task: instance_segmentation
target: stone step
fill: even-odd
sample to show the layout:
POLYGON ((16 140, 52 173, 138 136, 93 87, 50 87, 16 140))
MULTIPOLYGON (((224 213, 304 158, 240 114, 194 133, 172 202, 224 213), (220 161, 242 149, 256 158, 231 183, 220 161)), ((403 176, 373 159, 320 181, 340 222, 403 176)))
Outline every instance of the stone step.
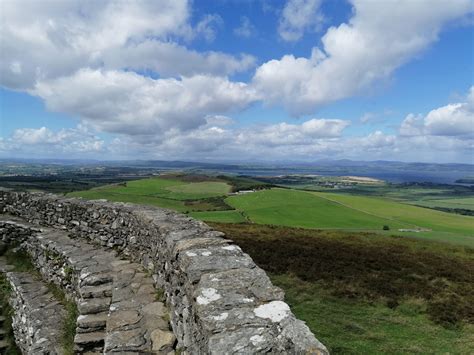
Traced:
POLYGON ((1 328, 0 329, 0 340, 3 340, 5 337, 7 333, 5 329, 1 328))
POLYGON ((6 319, 6 317, 4 316, 0 316, 0 326, 2 326, 6 319))
MULTIPOLYGON (((154 281, 144 270, 140 264, 120 259, 113 251, 92 245, 83 240, 72 239, 65 231, 42 227, 42 230, 31 236, 24 243, 36 266, 46 279, 58 283, 76 299, 79 313, 76 326, 75 346, 77 352, 98 351, 128 353, 149 353, 159 349, 166 352, 173 350, 175 335, 170 331, 168 311, 162 302, 157 302, 157 291, 154 287, 154 281)), ((31 227, 37 229, 37 225, 31 227)))
POLYGON ((95 331, 97 332, 81 333, 77 333, 74 339, 75 347, 75 351, 81 353, 88 351, 101 351, 104 345, 105 333, 104 331, 95 331))
POLYGON ((9 343, 5 340, 0 340, 0 350, 7 349, 9 347, 9 343))

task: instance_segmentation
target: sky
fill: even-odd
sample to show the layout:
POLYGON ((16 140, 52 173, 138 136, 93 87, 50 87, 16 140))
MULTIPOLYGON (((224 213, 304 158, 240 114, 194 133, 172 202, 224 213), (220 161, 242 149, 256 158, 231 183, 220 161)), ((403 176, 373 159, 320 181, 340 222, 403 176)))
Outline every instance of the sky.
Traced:
POLYGON ((0 158, 140 159, 215 161, 316 161, 322 159, 384 160, 474 163, 474 0, 129 0, 63 0, 0 0, 0 158))

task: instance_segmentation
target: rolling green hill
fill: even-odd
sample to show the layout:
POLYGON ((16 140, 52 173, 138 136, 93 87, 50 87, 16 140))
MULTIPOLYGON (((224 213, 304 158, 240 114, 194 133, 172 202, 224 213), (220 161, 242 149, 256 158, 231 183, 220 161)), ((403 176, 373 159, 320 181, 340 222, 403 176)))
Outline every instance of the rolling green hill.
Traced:
POLYGON ((233 196, 226 199, 226 202, 233 207, 241 211, 254 223, 279 225, 293 227, 343 229, 369 229, 382 230, 382 227, 387 224, 392 224, 393 228, 407 228, 412 226, 407 224, 401 223, 370 215, 338 204, 307 192, 279 188, 243 195, 233 196))
POLYGON ((136 180, 127 182, 126 184, 110 185, 89 190, 69 193, 67 196, 74 197, 82 197, 88 199, 105 199, 118 202, 128 202, 155 206, 173 209, 182 212, 194 209, 187 206, 185 202, 191 200, 198 200, 227 195, 231 188, 228 183, 216 181, 192 182, 181 181, 176 179, 160 178, 150 178, 148 179, 136 180))
POLYGON ((372 197, 347 194, 306 191, 292 189, 274 188, 241 195, 228 196, 232 186, 223 181, 201 181, 193 182, 167 177, 130 181, 125 184, 106 186, 90 190, 71 193, 67 196, 78 196, 90 199, 103 199, 152 205, 189 213, 194 217, 205 221, 231 223, 241 223, 246 222, 293 227, 321 229, 335 229, 359 231, 375 231, 379 233, 394 234, 432 240, 445 241, 461 245, 474 246, 474 217, 452 214, 415 206, 379 197, 372 197), (383 231, 383 226, 388 226, 391 230, 383 231))
POLYGON ((314 192, 308 192, 284 189, 272 189, 254 193, 226 198, 227 203, 241 212, 252 222, 262 224, 269 224, 293 227, 328 229, 373 230, 381 232, 384 225, 388 225, 390 230, 383 233, 396 234, 434 240, 443 241, 470 246, 474 246, 474 218, 437 211, 395 202, 387 199, 361 196, 314 192), (397 231, 400 229, 410 230, 403 232, 397 231), (412 231, 420 228, 420 232, 412 231))

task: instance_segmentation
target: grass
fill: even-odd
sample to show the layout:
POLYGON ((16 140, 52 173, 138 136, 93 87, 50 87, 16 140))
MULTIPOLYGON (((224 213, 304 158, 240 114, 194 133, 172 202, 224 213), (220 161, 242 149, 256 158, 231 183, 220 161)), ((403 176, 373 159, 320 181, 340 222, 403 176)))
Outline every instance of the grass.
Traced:
POLYGON ((114 185, 110 185, 94 189, 69 193, 68 196, 73 197, 82 197, 88 199, 106 199, 110 201, 123 202, 128 202, 172 209, 182 212, 193 210, 193 206, 186 204, 190 201, 205 199, 210 199, 225 195, 230 191, 231 187, 226 182, 212 181, 186 182, 175 179, 165 178, 149 178, 146 179, 130 181, 125 184, 114 185))
POLYGON ((388 220, 383 217, 378 217, 346 207, 307 192, 287 189, 280 189, 276 189, 266 190, 244 195, 233 196, 226 199, 227 203, 238 210, 243 211, 250 220, 255 223, 309 228, 366 229, 382 230, 383 225, 389 224, 391 228, 403 228, 408 226, 406 224, 388 220))
POLYGON ((197 219, 210 222, 233 223, 241 223, 246 222, 245 217, 239 212, 235 210, 230 210, 228 211, 213 211, 205 212, 191 212, 189 215, 197 219))
POLYGON ((468 354, 474 346, 474 326, 470 324, 459 328, 447 328, 437 325, 430 321, 425 312, 426 307, 424 301, 417 299, 405 300, 395 309, 388 308, 382 303, 347 300, 334 297, 317 285, 302 281, 297 278, 286 275, 273 275, 272 279, 273 283, 285 289, 287 301, 298 318, 306 322, 317 338, 327 346, 332 354, 400 354, 404 353, 417 354, 468 354))
MULTIPOLYGON (((225 197, 232 187, 221 178, 212 178, 204 176, 180 176, 174 175, 161 178, 152 178, 130 181, 125 184, 111 185, 90 190, 70 193, 69 196, 79 196, 89 199, 106 199, 112 201, 129 202, 172 209, 180 212, 189 213, 194 217, 205 221, 235 223, 249 222, 274 225, 308 228, 376 231, 385 234, 382 229, 386 224, 390 229, 390 234, 396 232, 403 236, 441 241, 474 247, 474 217, 453 214, 410 205, 376 196, 363 196, 339 193, 312 192, 290 189, 274 188, 243 195, 225 197), (398 229, 415 230, 419 228, 425 231, 398 232, 398 229)), ((472 198, 452 198, 452 203, 466 200, 470 203, 472 198)), ((251 184, 254 180, 241 179, 240 184, 251 184)), ((430 189, 418 189, 426 198, 430 189)), ((416 195, 417 189, 411 188, 412 192, 416 195)), ((433 193, 437 196, 439 191, 434 189, 433 193)))
MULTIPOLYGON (((469 245, 474 247, 474 217, 457 215, 413 206, 399 203, 381 198, 350 195, 315 192, 314 195, 339 203, 346 207, 359 211, 383 218, 390 219, 399 223, 416 226, 427 229, 431 229, 434 233, 440 232, 446 241, 465 243, 468 236, 469 240, 469 245), (457 236, 460 237, 458 242, 457 236)), ((419 236, 429 236, 430 232, 419 236)))
POLYGON ((269 272, 274 283, 286 290, 286 299, 298 318, 303 319, 322 342, 327 345, 332 353, 356 354, 395 353, 468 353, 474 346, 474 288, 474 252, 472 248, 377 234, 334 231, 321 231, 249 224, 212 224, 215 228, 224 232, 255 260, 257 264, 269 272))
POLYGON ((216 196, 225 195, 229 193, 231 188, 227 183, 221 182, 198 182, 196 183, 192 183, 168 187, 167 190, 173 192, 174 196, 180 196, 185 195, 186 199, 190 199, 190 195, 192 196, 191 198, 201 198, 212 197, 216 196))
POLYGON ((436 207, 453 208, 467 209, 474 210, 474 198, 470 197, 464 198, 454 198, 432 199, 423 199, 425 200, 410 202, 413 204, 429 207, 431 208, 436 207))

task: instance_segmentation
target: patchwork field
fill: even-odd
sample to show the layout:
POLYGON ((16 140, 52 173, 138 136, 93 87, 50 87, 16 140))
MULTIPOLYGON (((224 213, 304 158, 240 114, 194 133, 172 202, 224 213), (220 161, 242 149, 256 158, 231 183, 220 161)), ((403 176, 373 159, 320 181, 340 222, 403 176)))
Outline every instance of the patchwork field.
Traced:
POLYGON ((173 209, 182 212, 212 208, 214 204, 208 203, 204 200, 226 195, 231 191, 231 187, 228 183, 219 181, 187 182, 176 179, 160 178, 150 178, 148 179, 136 180, 127 182, 122 184, 110 185, 89 190, 69 193, 68 196, 73 197, 82 197, 88 199, 106 199, 112 201, 137 203, 173 209), (195 201, 199 200, 200 204, 187 204, 188 201, 195 201))
MULTIPOLYGON (((131 181, 122 184, 106 186, 89 190, 70 193, 68 196, 78 196, 89 199, 102 199, 151 205, 168 208, 187 213, 194 217, 205 221, 229 223, 252 223, 318 229, 331 229, 361 231, 376 231, 377 233, 389 235, 395 234, 430 240, 443 241, 461 245, 474 246, 474 217, 448 213, 411 205, 375 196, 362 196, 351 194, 305 191, 292 189, 276 188, 267 189, 245 194, 228 196, 233 187, 223 179, 214 179, 207 177, 183 177, 167 176, 131 181)), ((449 203, 468 204, 472 203, 472 198, 452 198, 449 203)), ((244 181, 248 184, 253 181, 244 181)))

